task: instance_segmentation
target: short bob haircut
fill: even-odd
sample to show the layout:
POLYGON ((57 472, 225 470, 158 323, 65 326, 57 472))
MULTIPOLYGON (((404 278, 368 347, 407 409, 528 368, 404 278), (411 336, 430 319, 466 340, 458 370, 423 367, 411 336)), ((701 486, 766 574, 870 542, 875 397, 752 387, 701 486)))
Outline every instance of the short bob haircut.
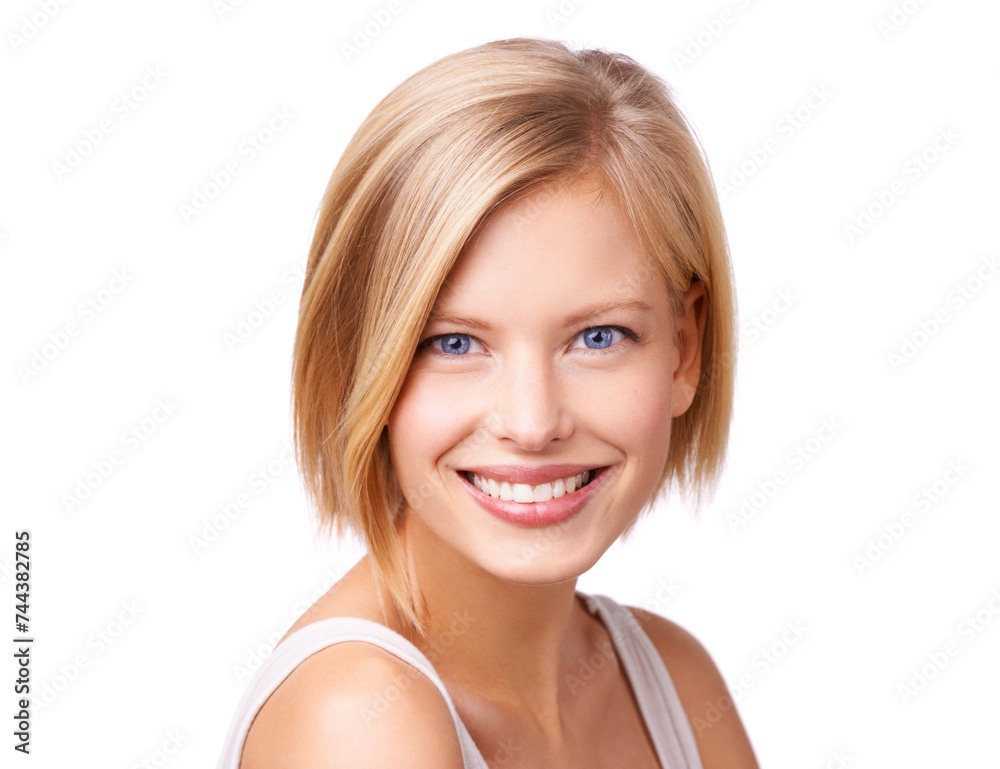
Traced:
POLYGON ((671 446, 656 490, 635 520, 648 512, 672 484, 700 507, 703 492, 713 490, 724 463, 733 403, 736 309, 728 247, 716 191, 700 144, 676 105, 669 86, 629 57, 600 50, 573 50, 556 41, 520 38, 492 42, 444 57, 402 82, 375 107, 346 147, 322 199, 307 264, 293 358, 292 415, 300 471, 322 535, 348 530, 364 539, 382 581, 377 592, 383 612, 386 587, 403 619, 423 635, 425 612, 414 600, 397 530, 407 502, 415 508, 421 500, 404 500, 391 463, 386 425, 428 317, 451 268, 475 232, 500 206, 550 183, 568 183, 589 173, 600 179, 634 229, 649 265, 634 281, 663 280, 677 308, 694 279, 704 283, 709 308, 698 389, 690 409, 673 420, 671 446))

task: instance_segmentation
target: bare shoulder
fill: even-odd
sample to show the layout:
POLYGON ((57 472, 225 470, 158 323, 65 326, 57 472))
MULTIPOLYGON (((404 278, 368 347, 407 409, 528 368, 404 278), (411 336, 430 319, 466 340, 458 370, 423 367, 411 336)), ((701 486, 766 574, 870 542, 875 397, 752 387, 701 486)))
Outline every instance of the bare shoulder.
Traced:
POLYGON ((307 658, 283 681, 264 704, 252 724, 244 746, 240 769, 353 769, 357 767, 413 767, 417 769, 463 769, 460 743, 448 706, 436 686, 418 670, 378 646, 358 641, 336 643, 307 658))
POLYGON ((704 769, 759 769, 747 734, 722 676, 710 655, 697 638, 679 625, 657 614, 629 605, 629 609, 660 654, 674 684, 692 729, 704 769))

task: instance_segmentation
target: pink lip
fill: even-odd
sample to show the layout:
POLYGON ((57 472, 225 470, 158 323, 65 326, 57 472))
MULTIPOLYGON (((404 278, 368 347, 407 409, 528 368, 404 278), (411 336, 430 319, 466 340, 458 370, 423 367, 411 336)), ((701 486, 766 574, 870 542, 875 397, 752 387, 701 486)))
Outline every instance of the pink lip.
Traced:
MULTIPOLYGON (((600 469, 597 475, 584 487, 561 497, 544 502, 520 503, 496 499, 482 492, 469 482, 462 471, 457 471, 457 475, 473 497, 487 512, 507 522, 530 527, 540 527, 553 525, 568 520, 579 512, 597 491, 608 474, 609 466, 600 469)), ((567 477, 591 468, 573 465, 551 466, 571 469, 567 475, 555 475, 554 478, 567 477), (571 470, 576 467, 581 468, 575 472, 571 470)), ((538 485, 547 481, 536 481, 530 485, 538 485)))

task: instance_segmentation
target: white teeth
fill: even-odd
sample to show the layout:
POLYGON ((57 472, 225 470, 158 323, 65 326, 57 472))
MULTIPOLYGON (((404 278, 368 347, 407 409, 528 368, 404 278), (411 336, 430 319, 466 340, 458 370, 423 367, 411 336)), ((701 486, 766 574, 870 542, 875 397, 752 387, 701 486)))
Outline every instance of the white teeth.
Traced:
POLYGON ((516 483, 513 486, 513 501, 521 503, 533 502, 533 494, 532 487, 526 484, 516 483))
POLYGON ((471 473, 467 474, 476 488, 494 498, 521 503, 544 502, 573 492, 585 485, 593 477, 589 470, 574 476, 535 486, 518 483, 500 482, 471 473))

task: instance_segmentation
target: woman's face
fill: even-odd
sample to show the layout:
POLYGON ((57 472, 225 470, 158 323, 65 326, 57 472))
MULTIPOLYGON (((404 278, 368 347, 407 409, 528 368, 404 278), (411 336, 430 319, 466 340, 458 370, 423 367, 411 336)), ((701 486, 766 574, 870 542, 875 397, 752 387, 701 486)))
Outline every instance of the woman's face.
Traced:
POLYGON ((666 286, 649 269, 635 237, 608 197, 598 198, 599 181, 591 178, 571 185, 555 182, 500 210, 464 250, 441 291, 388 422, 391 457, 407 503, 407 528, 419 527, 418 541, 434 545, 434 558, 462 558, 504 580, 524 584, 548 584, 575 578, 589 569, 628 526, 651 495, 667 457, 672 420, 690 405, 697 382, 705 301, 700 283, 685 295, 686 316, 674 317, 666 286), (591 470, 589 484, 571 491, 580 482, 583 469, 591 470))

